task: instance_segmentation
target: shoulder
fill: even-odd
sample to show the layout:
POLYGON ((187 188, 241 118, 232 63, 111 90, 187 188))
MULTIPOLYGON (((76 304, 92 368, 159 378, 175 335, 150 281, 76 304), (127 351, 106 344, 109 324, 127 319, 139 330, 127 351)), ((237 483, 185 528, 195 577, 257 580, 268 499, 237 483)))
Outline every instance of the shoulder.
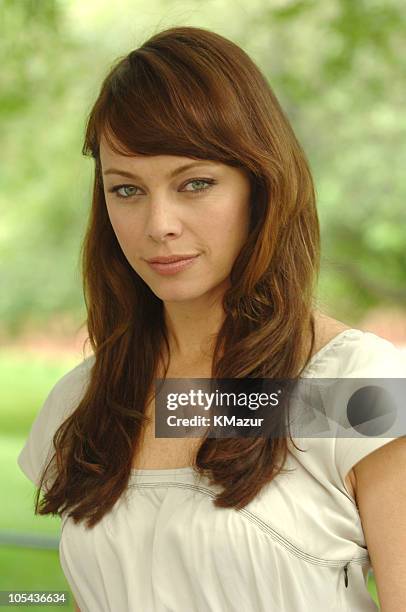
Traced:
POLYGON ((50 390, 34 420, 24 445, 18 456, 17 461, 20 468, 31 481, 38 486, 40 474, 54 452, 53 437, 56 431, 63 422, 75 409, 84 393, 95 358, 92 355, 70 370, 58 380, 50 390))
POLYGON ((61 377, 57 381, 51 389, 41 409, 37 415, 34 425, 38 422, 43 422, 47 421, 47 429, 49 429, 49 425, 57 425, 63 418, 67 418, 72 411, 76 408, 84 392, 89 381, 91 370, 95 360, 93 355, 84 360, 61 377))
POLYGON ((85 388, 89 380, 90 373, 95 361, 94 355, 91 355, 70 370, 60 378, 57 381, 51 389, 50 393, 55 399, 62 400, 66 400, 68 403, 79 399, 85 388))
POLYGON ((330 341, 338 334, 347 329, 351 329, 351 326, 339 320, 329 316, 317 309, 314 311, 315 327, 315 353, 330 341))
POLYGON ((342 376, 355 376, 369 378, 378 377, 376 378, 397 377, 402 378, 406 376, 406 355, 390 341, 371 332, 355 329, 348 331, 347 337, 343 343, 342 348, 342 376))
MULTIPOLYGON (((391 378, 402 379, 406 378, 406 355, 389 341, 371 332, 339 325, 333 321, 323 329, 330 331, 327 340, 315 356, 307 371, 307 376, 316 378, 339 379, 354 379, 335 386, 331 386, 332 391, 328 393, 329 385, 324 391, 323 401, 327 402, 328 411, 335 418, 334 422, 344 424, 346 411, 347 401, 363 379, 382 379, 391 378)), ((356 435, 355 431, 345 429, 340 435, 316 439, 307 438, 306 442, 312 452, 306 457, 302 456, 300 461, 309 463, 311 468, 318 469, 321 464, 337 487, 354 499, 357 486, 354 467, 357 463, 393 440, 393 433, 388 433, 388 437, 373 435, 356 435)), ((391 428, 388 432, 395 431, 391 428)), ((388 386, 393 384, 388 382, 388 386)))
POLYGON ((406 354, 388 340, 371 332, 351 327, 340 321, 319 313, 316 318, 315 334, 316 338, 312 361, 309 368, 314 376, 341 377, 406 377, 406 354))
MULTIPOLYGON (((90 373, 95 360, 94 356, 91 355, 67 372, 54 383, 49 392, 40 411, 37 414, 37 419, 42 415, 44 411, 48 413, 57 412, 67 413, 72 407, 72 405, 78 401, 83 393, 89 380, 90 373)), ((47 417, 51 416, 49 413, 47 417)))
POLYGON ((372 350, 372 356, 376 358, 379 352, 390 353, 397 359, 400 357, 404 359, 405 355, 392 343, 386 339, 370 331, 355 328, 316 309, 314 312, 315 322, 315 345, 313 351, 314 354, 327 347, 337 339, 343 353, 347 350, 357 350, 361 353, 365 354, 372 350))

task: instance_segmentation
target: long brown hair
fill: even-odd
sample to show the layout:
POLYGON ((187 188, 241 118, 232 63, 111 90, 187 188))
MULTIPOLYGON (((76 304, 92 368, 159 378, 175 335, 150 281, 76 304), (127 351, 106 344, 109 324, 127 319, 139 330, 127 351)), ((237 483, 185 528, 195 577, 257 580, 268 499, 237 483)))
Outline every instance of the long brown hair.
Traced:
MULTIPOLYGON (((77 407, 53 435, 58 476, 39 504, 40 488, 37 492, 35 513, 42 514, 68 512, 75 522, 86 519, 88 528, 99 522, 126 489, 146 418, 144 412, 163 347, 170 354, 162 303, 130 265, 120 248, 106 210, 99 153, 100 137, 104 133, 113 149, 124 155, 174 155, 213 160, 247 169, 251 183, 249 236, 234 263, 230 277, 230 286, 223 298, 225 318, 217 336, 212 363, 212 378, 295 378, 301 374, 312 354, 314 343, 314 292, 319 273, 319 227, 313 182, 306 157, 265 76, 241 48, 215 32, 195 27, 174 27, 158 33, 116 63, 104 80, 98 97, 88 117, 83 153, 95 159, 92 207, 82 250, 83 278, 88 335, 95 356, 87 387, 77 407), (310 333, 311 347, 306 350, 310 333)), ((196 470, 204 473, 223 488, 214 501, 216 506, 242 508, 283 469, 288 450, 286 436, 271 438, 204 438, 196 456, 196 470)))

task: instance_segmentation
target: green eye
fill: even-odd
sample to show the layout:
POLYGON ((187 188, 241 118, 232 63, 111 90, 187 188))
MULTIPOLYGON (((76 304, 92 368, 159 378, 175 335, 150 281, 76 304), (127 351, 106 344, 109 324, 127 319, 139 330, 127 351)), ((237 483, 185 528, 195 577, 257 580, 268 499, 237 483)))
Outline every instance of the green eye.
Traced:
POLYGON ((206 187, 200 188, 201 189, 186 190, 191 192, 192 193, 199 193, 207 190, 213 185, 215 181, 211 179, 193 179, 189 181, 186 185, 194 184, 192 183, 202 184, 206 184, 206 187))
MULTIPOLYGON (((208 191, 217 181, 210 179, 196 178, 188 181, 185 185, 195 184, 206 185, 197 189, 191 189, 183 190, 189 193, 194 195, 198 195, 203 192, 208 191)), ((129 199, 139 194, 133 193, 135 192, 125 195, 119 193, 120 190, 124 190, 131 189, 136 191, 139 188, 130 184, 120 184, 112 187, 109 191, 109 193, 115 193, 118 198, 123 199, 129 199)))
POLYGON ((109 190, 111 192, 116 193, 117 197, 124 199, 127 199, 132 196, 125 196, 121 195, 118 193, 120 189, 124 189, 129 188, 138 189, 132 185, 125 184, 123 185, 118 185, 109 190))

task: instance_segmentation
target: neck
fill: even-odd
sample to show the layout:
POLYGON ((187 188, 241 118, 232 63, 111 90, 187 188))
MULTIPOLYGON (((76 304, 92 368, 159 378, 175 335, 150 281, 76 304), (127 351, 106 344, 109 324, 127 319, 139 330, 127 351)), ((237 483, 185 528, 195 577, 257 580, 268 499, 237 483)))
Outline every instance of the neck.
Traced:
POLYGON ((181 302, 165 303, 164 317, 168 332, 171 360, 185 363, 211 360, 218 331, 225 317, 222 304, 210 305, 202 302, 193 304, 181 302))

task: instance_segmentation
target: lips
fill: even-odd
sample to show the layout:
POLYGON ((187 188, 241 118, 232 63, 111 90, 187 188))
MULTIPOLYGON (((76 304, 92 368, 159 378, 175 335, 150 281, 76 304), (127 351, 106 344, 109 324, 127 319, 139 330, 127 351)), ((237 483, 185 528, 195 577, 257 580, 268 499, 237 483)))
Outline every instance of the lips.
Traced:
POLYGON ((153 263, 168 264, 176 262, 195 258, 199 254, 186 254, 184 255, 176 255, 164 257, 164 256, 153 258, 148 260, 147 259, 148 263, 153 263))
POLYGON ((200 258, 200 254, 194 256, 176 260, 170 263, 166 263, 148 262, 149 266, 158 274, 166 276, 170 275, 175 275, 195 265, 195 262, 200 258))

